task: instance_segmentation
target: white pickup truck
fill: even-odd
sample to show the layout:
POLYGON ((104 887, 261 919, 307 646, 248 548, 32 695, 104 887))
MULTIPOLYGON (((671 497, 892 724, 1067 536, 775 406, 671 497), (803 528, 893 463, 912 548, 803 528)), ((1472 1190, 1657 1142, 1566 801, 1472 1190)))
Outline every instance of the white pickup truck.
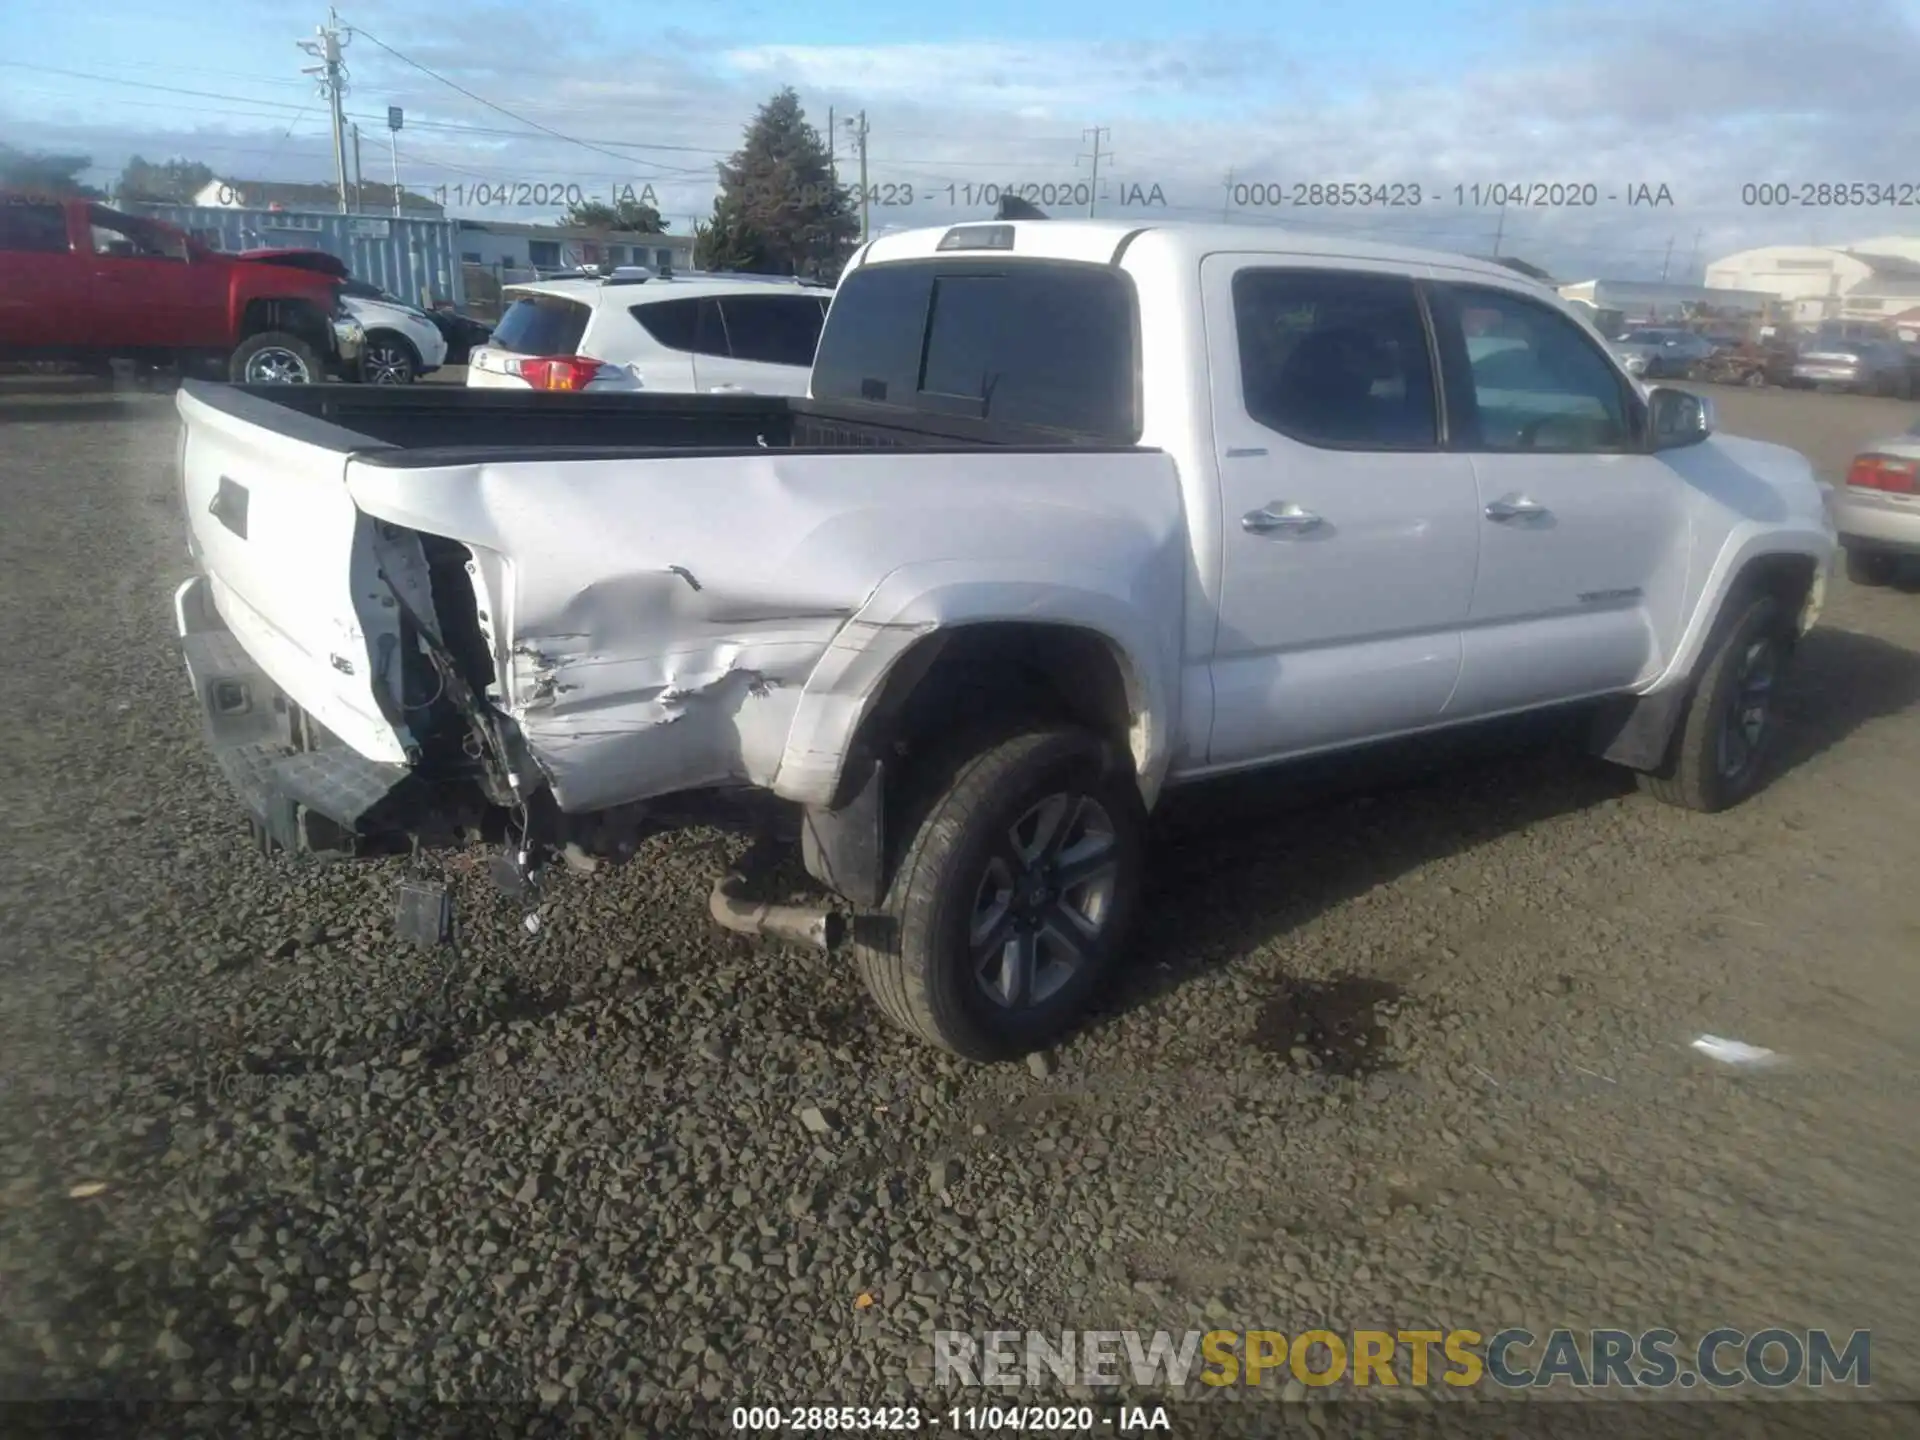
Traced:
POLYGON ((805 866, 838 900, 809 909, 762 904, 735 874, 715 886, 713 914, 737 927, 849 946, 880 1008, 925 1039, 972 1058, 1019 1054, 1068 1028, 1120 956, 1142 882, 1147 815, 1170 785, 1575 700, 1593 703, 1593 746, 1666 800, 1707 811, 1741 801, 1760 783, 1781 667, 1818 612, 1837 543, 1812 469, 1797 452, 1714 433, 1708 401, 1634 382, 1568 305, 1509 269, 1442 254, 1251 228, 1021 220, 878 237, 854 257, 833 300, 806 397, 572 396, 448 389, 184 386, 181 471, 198 575, 178 591, 177 622, 212 744, 264 836, 291 849, 352 847, 464 817, 506 817, 513 857, 604 854, 693 798, 758 789, 798 822, 805 866))

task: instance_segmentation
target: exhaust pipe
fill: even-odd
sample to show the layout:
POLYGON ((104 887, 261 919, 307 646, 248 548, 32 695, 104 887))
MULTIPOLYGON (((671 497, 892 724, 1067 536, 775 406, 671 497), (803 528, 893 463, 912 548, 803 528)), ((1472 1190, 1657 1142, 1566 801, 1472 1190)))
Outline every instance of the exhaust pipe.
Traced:
POLYGON ((746 896, 747 879, 736 871, 725 875, 715 882, 710 898, 710 913, 715 921, 732 932, 753 936, 769 936, 831 952, 837 950, 845 939, 847 924, 844 914, 826 908, 767 903, 746 896))

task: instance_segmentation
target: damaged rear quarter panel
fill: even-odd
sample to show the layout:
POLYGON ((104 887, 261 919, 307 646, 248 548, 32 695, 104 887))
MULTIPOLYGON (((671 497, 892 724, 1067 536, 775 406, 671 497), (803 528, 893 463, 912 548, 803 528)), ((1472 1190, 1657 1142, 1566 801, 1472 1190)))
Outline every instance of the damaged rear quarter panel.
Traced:
POLYGON ((475 554, 476 597, 499 664, 495 702, 519 724, 562 809, 578 813, 704 785, 744 781, 807 799, 826 782, 864 702, 909 641, 932 628, 975 620, 1049 618, 1048 589, 1083 596, 1050 608, 1099 614, 1146 667, 1176 666, 1187 545, 1173 462, 1160 453, 1029 453, 984 450, 961 453, 766 451, 748 455, 528 461, 427 468, 351 465, 348 482, 356 505, 382 520, 464 542, 475 554), (811 756, 782 784, 782 757, 811 756), (848 623, 876 598, 885 612, 848 623), (790 747, 799 715, 806 741, 790 747))

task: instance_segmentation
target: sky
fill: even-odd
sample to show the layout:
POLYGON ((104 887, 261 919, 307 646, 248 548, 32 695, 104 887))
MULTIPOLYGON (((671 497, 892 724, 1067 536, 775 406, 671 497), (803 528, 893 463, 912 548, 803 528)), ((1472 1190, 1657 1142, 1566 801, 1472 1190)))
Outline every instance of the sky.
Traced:
MULTIPOLYGON (((365 177, 402 180, 461 214, 551 219, 570 197, 647 192, 677 232, 711 209, 715 163, 734 150, 757 104, 792 84, 816 127, 865 111, 872 227, 943 223, 990 214, 995 185, 1027 186, 1054 213, 1085 213, 1098 132, 1100 215, 1288 225, 1468 253, 1519 255, 1565 278, 1697 279, 1707 261, 1757 243, 1837 243, 1920 231, 1920 0, 1628 0, 1493 4, 1488 0, 979 1, 956 7, 710 0, 687 6, 449 5, 413 0, 343 0, 350 119, 359 120, 365 177), (1800 184, 1878 184, 1907 205, 1798 204, 1800 184), (1373 204, 1317 205, 1297 184, 1363 184, 1373 204), (1782 184, 1795 204, 1762 206, 1749 186, 1782 184), (1504 206, 1496 188, 1560 186, 1504 206), (392 150, 384 121, 389 104, 406 112, 392 150), (539 196, 544 208, 510 208, 499 200, 539 196)), ((199 159, 226 178, 332 181, 328 115, 297 47, 329 14, 307 0, 254 0, 178 10, 97 0, 84 7, 7 6, 0 13, 0 142, 92 157, 96 184, 112 180, 128 157, 199 159)), ((858 173, 852 134, 841 124, 835 146, 843 180, 858 173)))

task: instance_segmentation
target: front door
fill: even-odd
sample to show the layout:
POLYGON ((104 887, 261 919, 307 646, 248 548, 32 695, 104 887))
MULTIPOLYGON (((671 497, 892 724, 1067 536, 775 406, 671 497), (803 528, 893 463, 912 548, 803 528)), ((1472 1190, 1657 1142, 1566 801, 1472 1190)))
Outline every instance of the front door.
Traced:
POLYGON ((1480 514, 1479 567, 1464 639, 1462 676, 1447 715, 1465 718, 1620 690, 1663 669, 1678 639, 1690 542, 1688 487, 1666 459, 1645 450, 1643 405, 1627 380, 1580 325, 1538 299, 1496 286, 1439 284, 1431 291, 1454 445, 1471 460, 1480 514))
POLYGON ((1226 254, 1206 258, 1201 272, 1220 491, 1222 544, 1218 632, 1211 665, 1215 699, 1208 767, 1227 767, 1421 728, 1438 721, 1460 675, 1461 635, 1473 591, 1479 525, 1471 460, 1441 449, 1438 399, 1426 323, 1413 280, 1367 262, 1319 261, 1295 268, 1267 257, 1226 254))

